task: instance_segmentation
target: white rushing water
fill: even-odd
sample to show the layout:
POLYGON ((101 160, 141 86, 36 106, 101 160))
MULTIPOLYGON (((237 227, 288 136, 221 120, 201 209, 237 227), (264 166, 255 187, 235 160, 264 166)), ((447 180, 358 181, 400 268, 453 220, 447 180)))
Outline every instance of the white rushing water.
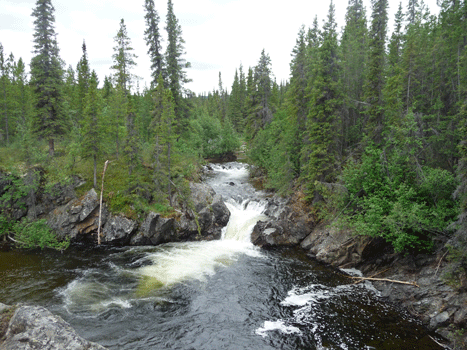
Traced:
POLYGON ((84 311, 99 312, 106 309, 110 306, 125 308, 130 307, 132 302, 138 299, 154 296, 154 292, 164 287, 169 287, 175 284, 190 280, 204 281, 206 277, 214 275, 217 269, 231 265, 242 255, 257 257, 262 256, 260 250, 251 244, 251 233, 258 220, 265 220, 266 216, 262 214, 265 209, 265 202, 258 197, 258 193, 248 182, 248 169, 244 166, 240 164, 228 169, 219 165, 212 165, 212 175, 207 182, 214 188, 217 193, 221 193, 231 214, 228 224, 223 230, 221 240, 213 241, 173 243, 164 244, 156 247, 135 247, 127 250, 127 254, 145 254, 143 258, 138 259, 136 267, 131 269, 119 267, 112 263, 108 280, 101 275, 93 278, 91 269, 86 271, 82 277, 71 282, 61 292, 66 309, 70 312, 84 311), (118 289, 109 280, 128 277, 139 280, 134 290, 129 290, 118 295, 112 292, 118 289))
POLYGON ((254 247, 251 242, 251 233, 257 221, 267 219, 263 213, 265 209, 265 202, 257 198, 256 192, 248 182, 248 171, 246 167, 240 164, 235 167, 226 168, 220 165, 211 165, 213 176, 207 182, 214 188, 216 192, 222 194, 231 215, 227 226, 223 229, 222 236, 220 241, 178 243, 166 245, 166 248, 153 253, 147 257, 154 263, 140 268, 138 273, 151 279, 151 284, 157 284, 157 280, 161 285, 168 286, 189 279, 203 280, 208 276, 213 275, 218 267, 231 265, 242 253, 251 256, 260 256, 261 254, 258 248, 254 247), (230 193, 234 193, 233 198, 230 193))

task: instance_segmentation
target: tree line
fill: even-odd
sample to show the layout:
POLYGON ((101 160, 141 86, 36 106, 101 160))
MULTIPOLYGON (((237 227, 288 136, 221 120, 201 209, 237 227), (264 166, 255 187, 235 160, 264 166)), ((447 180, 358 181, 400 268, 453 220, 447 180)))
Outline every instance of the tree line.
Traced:
POLYGON ((183 87, 188 81, 182 31, 169 0, 166 22, 167 44, 164 52, 159 27, 160 19, 152 0, 145 0, 145 37, 151 62, 151 85, 142 92, 132 93, 131 88, 136 81, 132 75, 136 57, 122 19, 115 40, 112 75, 104 78, 103 87, 98 89, 98 77, 89 67, 85 42, 82 56, 76 68, 64 69, 55 38, 51 0, 37 0, 33 14, 35 18, 34 51, 29 81, 24 62, 20 59, 16 62, 12 54, 6 59, 1 46, 1 141, 5 146, 16 147, 26 163, 32 164, 38 142, 48 142, 49 158, 54 155, 54 139, 66 144, 67 164, 71 168, 89 160, 93 165, 94 183, 96 178, 96 162, 110 156, 121 161, 128 177, 126 193, 131 193, 137 175, 139 183, 149 183, 165 193, 164 200, 171 200, 173 192, 169 184, 179 185, 177 179, 191 177, 185 170, 204 157, 214 157, 233 150, 239 145, 239 134, 248 145, 250 160, 267 172, 266 186, 282 193, 302 191, 304 199, 313 205, 318 219, 350 226, 359 234, 385 238, 397 251, 430 249, 438 236, 454 237, 453 247, 466 245, 467 186, 466 107, 467 79, 466 33, 467 1, 442 0, 438 14, 431 14, 422 1, 409 0, 405 7, 399 4, 392 31, 388 37, 388 0, 372 0, 370 17, 361 0, 349 0, 343 29, 338 31, 333 0, 322 27, 315 16, 310 28, 303 26, 299 29, 290 64, 290 80, 278 83, 274 77, 269 56, 263 48, 255 67, 236 69, 230 92, 224 87, 220 72, 218 86, 212 92, 196 96, 183 87), (144 180, 141 170, 153 172, 149 180, 144 180))
POLYGON ((455 237, 451 240, 453 247, 466 246, 465 222, 466 200, 466 159, 467 54, 467 2, 456 0, 439 1, 440 14, 431 14, 422 1, 409 0, 405 8, 399 4, 390 37, 388 36, 388 0, 372 0, 370 17, 361 0, 349 0, 343 29, 338 32, 334 2, 330 2, 327 18, 321 27, 316 16, 310 28, 302 26, 298 33, 290 64, 290 81, 279 84, 275 81, 268 54, 263 50, 256 66, 245 74, 241 66, 235 73, 231 93, 225 98, 219 90, 208 95, 205 104, 207 109, 221 118, 227 116, 249 143, 251 160, 267 172, 266 186, 283 193, 301 190, 305 200, 313 205, 318 219, 340 223, 353 228, 356 233, 383 238, 392 244, 397 251, 432 249, 435 240, 440 237, 455 237))
MULTIPOLYGON (((82 54, 76 67, 66 65, 60 56, 52 0, 36 0, 32 15, 34 19, 33 56, 29 66, 20 58, 16 61, 13 52, 7 57, 0 42, 0 135, 1 171, 9 174, 19 193, 25 192, 16 180, 29 171, 43 171, 50 181, 66 181, 75 173, 88 180, 84 187, 97 189, 98 173, 106 159, 112 160, 106 177, 108 192, 105 197, 111 211, 124 213, 139 220, 150 210, 169 213, 177 198, 179 205, 188 187, 188 180, 196 179, 203 157, 215 157, 238 148, 238 136, 227 120, 220 121, 201 109, 196 109, 194 95, 184 86, 190 81, 186 73, 191 64, 186 61, 183 34, 171 0, 167 0, 167 14, 164 28, 167 33, 167 41, 164 46, 160 28, 160 18, 153 0, 144 0, 145 39, 151 64, 151 84, 139 92, 138 78, 133 74, 137 56, 127 31, 125 20, 121 19, 114 39, 111 72, 99 85, 99 78, 90 65, 85 41, 81 44, 82 54)), ((0 228, 12 227, 14 218, 10 216, 14 208, 12 189, 0 195, 0 201, 5 209, 0 214, 0 228)), ((31 191, 38 191, 39 183, 31 191)))

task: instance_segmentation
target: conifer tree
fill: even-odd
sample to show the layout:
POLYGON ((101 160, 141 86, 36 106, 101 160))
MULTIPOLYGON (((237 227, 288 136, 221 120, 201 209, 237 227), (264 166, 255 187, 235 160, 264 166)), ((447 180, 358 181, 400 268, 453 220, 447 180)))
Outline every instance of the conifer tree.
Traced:
POLYGON ((240 81, 239 79, 238 70, 236 70, 235 73, 228 104, 228 117, 232 123, 236 131, 239 132, 243 130, 243 108, 244 102, 242 98, 244 94, 241 89, 240 81))
POLYGON ((309 74, 308 70, 310 67, 308 63, 306 35, 304 26, 301 26, 295 46, 292 52, 292 60, 290 64, 290 85, 287 94, 287 112, 289 124, 288 135, 288 153, 294 169, 295 174, 299 174, 301 166, 300 161, 300 156, 304 141, 304 131, 309 110, 310 99, 309 98, 308 84, 309 74))
POLYGON ((63 73, 55 31, 54 25, 55 19, 54 12, 55 10, 50 0, 36 0, 36 6, 33 11, 35 31, 33 35, 34 37, 34 48, 33 52, 34 56, 31 61, 31 84, 34 88, 35 97, 36 101, 35 105, 34 130, 39 136, 48 140, 49 146, 49 156, 53 156, 55 148, 54 143, 57 136, 63 133, 64 129, 64 119, 62 107, 62 93, 61 95, 63 73))
POLYGON ((114 63, 110 68, 115 71, 115 79, 117 84, 124 91, 125 95, 129 92, 133 76, 131 70, 136 64, 135 59, 138 57, 133 52, 134 50, 131 43, 131 39, 129 38, 126 26, 123 17, 120 22, 120 26, 119 30, 114 38, 115 43, 113 56, 112 56, 114 63))
POLYGON ((33 105, 31 89, 27 77, 26 68, 23 60, 20 58, 17 63, 15 72, 14 73, 16 85, 16 89, 15 94, 17 101, 18 114, 17 125, 18 139, 20 143, 22 156, 28 166, 31 164, 32 158, 33 137, 32 132, 32 121, 33 105))
POLYGON ((64 84, 62 89, 63 95, 63 106, 64 112, 70 122, 71 126, 76 129, 79 129, 77 114, 78 105, 77 88, 76 80, 75 71, 70 64, 64 74, 64 84))
POLYGON ((154 149, 153 153, 154 157, 154 181, 157 187, 161 188, 163 183, 161 175, 162 171, 161 157, 162 151, 162 139, 161 141, 162 133, 162 126, 161 122, 164 105, 163 104, 165 92, 163 78, 161 73, 159 75, 157 82, 153 95, 153 104, 152 119, 150 127, 154 136, 154 149))
POLYGON ((81 121, 81 141, 82 155, 85 159, 89 157, 93 159, 93 184, 94 188, 97 188, 97 160, 103 151, 102 140, 103 136, 102 109, 102 99, 98 90, 98 80, 96 72, 92 71, 89 82, 88 90, 86 93, 84 100, 84 104, 83 117, 81 121))
POLYGON ((187 77, 185 69, 190 67, 190 63, 184 59, 185 50, 184 46, 185 42, 182 36, 182 30, 177 18, 174 13, 172 1, 168 0, 168 5, 166 21, 166 27, 168 42, 166 50, 165 59, 167 72, 167 81, 166 85, 171 91, 175 106, 175 113, 177 120, 177 131, 179 134, 186 129, 188 122, 188 112, 186 102, 183 98, 185 90, 183 85, 191 81, 187 77))
POLYGON ((343 92, 345 100, 342 128, 343 128, 344 148, 357 143, 361 140, 362 130, 361 115, 363 111, 363 92, 364 78, 366 75, 368 36, 366 13, 362 0, 349 0, 346 16, 346 24, 342 36, 340 50, 342 58, 342 74, 343 92))
POLYGON ((328 14, 328 18, 323 28, 323 35, 322 44, 319 50, 319 59, 315 68, 316 70, 314 82, 311 92, 311 103, 305 132, 308 143, 303 149, 303 166, 302 177, 306 180, 308 195, 313 198, 318 188, 317 183, 322 182, 330 182, 335 176, 335 166, 339 153, 340 137, 339 132, 340 112, 342 97, 341 88, 339 82, 340 67, 339 67, 337 34, 336 30, 337 24, 335 20, 335 7, 331 0, 328 14))
POLYGON ((145 0, 144 8, 146 12, 145 17, 146 25, 146 29, 144 33, 145 37, 146 44, 148 47, 148 52, 151 62, 151 75, 152 79, 151 84, 151 88, 154 89, 157 84, 157 80, 160 74, 165 75, 163 70, 164 68, 163 56, 161 43, 162 39, 160 35, 159 28, 159 24, 160 18, 158 13, 155 7, 154 0, 145 0))
POLYGON ((126 92, 121 85, 117 85, 115 89, 113 89, 110 100, 110 109, 111 118, 110 131, 113 135, 115 142, 115 146, 116 156, 118 159, 120 155, 121 143, 124 130, 124 121, 127 115, 128 107, 128 96, 126 92))
POLYGON ((163 105, 160 126, 160 138, 161 144, 165 146, 167 161, 167 174, 168 182, 167 189, 169 202, 170 206, 173 206, 171 191, 171 169, 173 153, 173 145, 175 141, 176 137, 174 132, 175 118, 175 104, 171 92, 168 88, 164 93, 162 104, 163 105))
POLYGON ((129 176, 131 177, 133 171, 140 163, 139 157, 140 149, 137 130, 135 123, 136 118, 134 97, 129 96, 128 101, 128 109, 126 121, 126 140, 124 149, 127 161, 129 176))
POLYGON ((78 120, 82 119, 85 106, 84 102, 90 83, 90 69, 87 55, 87 51, 85 42, 83 40, 82 49, 83 54, 81 58, 77 65, 77 110, 78 120))
POLYGON ((2 130, 5 134, 5 138, 6 144, 9 144, 9 123, 7 107, 7 86, 9 82, 6 62, 4 56, 4 51, 3 46, 0 42, 0 74, 1 102, 0 107, 1 105, 1 113, 3 114, 4 124, 4 128, 0 130, 0 142, 2 138, 2 130))
POLYGON ((398 10, 395 16, 395 22, 389 45, 386 73, 387 79, 383 92, 386 113, 391 126, 395 126, 400 124, 401 116, 403 113, 403 104, 402 100, 403 86, 403 71, 401 63, 402 50, 404 38, 402 30, 403 19, 402 4, 400 2, 398 10))
POLYGON ((367 134, 377 144, 381 144, 384 124, 383 97, 385 61, 385 46, 387 26, 387 9, 388 5, 387 0, 372 0, 372 17, 371 28, 369 34, 369 55, 368 74, 365 86, 365 93, 366 101, 369 106, 367 110, 367 121, 365 126, 367 134))

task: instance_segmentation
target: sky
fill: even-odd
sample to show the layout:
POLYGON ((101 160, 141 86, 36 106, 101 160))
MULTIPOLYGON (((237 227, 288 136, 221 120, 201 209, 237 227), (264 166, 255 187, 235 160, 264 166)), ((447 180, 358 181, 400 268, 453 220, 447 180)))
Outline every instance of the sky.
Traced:
MULTIPOLYGON (((278 83, 289 79, 291 55, 301 24, 310 27, 316 14, 321 25, 327 16, 330 0, 291 0, 283 1, 247 0, 172 0, 175 14, 181 26, 186 52, 185 58, 193 66, 186 72, 192 80, 186 87, 199 95, 217 89, 220 71, 224 88, 230 91, 236 69, 242 64, 245 72, 257 64, 262 50, 269 54, 274 75, 278 83)), ((137 58, 133 73, 140 77, 140 90, 150 83, 150 62, 144 38, 145 22, 144 0, 51 0, 55 10, 55 26, 61 58, 75 69, 82 54, 82 44, 85 39, 91 70, 96 70, 101 83, 106 75, 111 75, 112 57, 115 37, 123 17, 137 58)), ((32 56, 34 24, 32 14, 36 0, 0 0, 0 39, 6 57, 12 52, 17 60, 21 57, 28 67, 32 56)), ((159 31, 165 35, 167 0, 154 0, 160 18, 159 31)), ((334 0, 339 31, 343 27, 348 0, 334 0)), ((393 20, 399 1, 389 0, 389 29, 393 28, 393 20)), ((433 15, 440 11, 435 0, 424 0, 433 15)), ((370 0, 364 0, 368 18, 371 14, 370 0)), ((403 7, 406 8, 408 0, 402 0, 403 7)), ((164 40, 163 45, 165 51, 166 44, 164 40)))

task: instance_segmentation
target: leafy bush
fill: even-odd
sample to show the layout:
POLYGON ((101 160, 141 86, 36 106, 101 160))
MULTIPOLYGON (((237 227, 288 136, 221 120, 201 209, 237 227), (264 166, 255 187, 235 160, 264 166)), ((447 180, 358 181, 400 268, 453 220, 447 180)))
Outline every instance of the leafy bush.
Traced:
POLYGON ((36 248, 38 247, 42 249, 49 248, 60 250, 64 250, 68 248, 69 244, 69 240, 60 241, 50 228, 48 227, 45 219, 41 219, 36 221, 31 221, 24 219, 12 225, 15 236, 15 240, 22 248, 36 248))
POLYGON ((206 115, 201 115, 190 123, 191 131, 189 135, 185 135, 186 148, 188 147, 202 155, 202 157, 207 158, 219 157, 227 153, 235 151, 240 145, 239 138, 229 120, 225 120, 222 124, 219 119, 206 115))
POLYGON ((402 251, 408 249, 430 249, 432 245, 432 235, 441 232, 452 222, 456 215, 457 206, 451 195, 457 184, 454 175, 447 171, 425 167, 417 167, 411 164, 410 158, 404 159, 394 152, 391 158, 382 150, 369 146, 363 155, 360 163, 349 162, 343 172, 343 179, 348 191, 349 200, 353 205, 354 212, 350 213, 350 220, 353 224, 358 234, 382 237, 393 245, 396 251, 402 251))
POLYGON ((259 131, 251 146, 249 155, 254 163, 267 171, 268 177, 265 186, 279 191, 279 193, 284 193, 291 189, 296 172, 291 158, 297 152, 291 149, 289 134, 286 132, 290 129, 285 111, 278 111, 274 116, 272 122, 259 131))

